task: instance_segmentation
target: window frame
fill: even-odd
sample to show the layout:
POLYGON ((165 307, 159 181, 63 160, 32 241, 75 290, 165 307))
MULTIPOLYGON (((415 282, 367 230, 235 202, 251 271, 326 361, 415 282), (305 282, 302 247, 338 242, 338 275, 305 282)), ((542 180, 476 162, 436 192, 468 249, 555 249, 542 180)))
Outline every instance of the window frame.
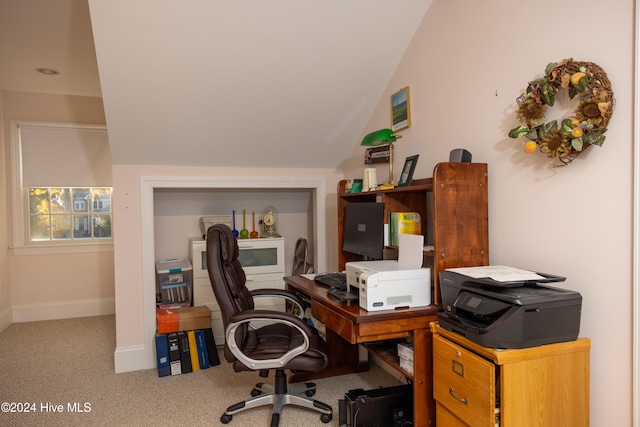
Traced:
MULTIPOLYGON (((10 186, 12 209, 13 244, 11 248, 15 255, 29 255, 75 253, 100 252, 113 251, 113 227, 111 238, 55 241, 30 241, 28 221, 29 213, 28 205, 29 201, 28 188, 23 188, 21 151, 19 126, 31 126, 56 127, 74 129, 93 129, 106 131, 106 125, 93 125, 31 121, 11 120, 9 144, 11 167, 11 181, 10 186)), ((114 220, 112 207, 112 228, 114 220)), ((113 198, 113 187, 110 185, 112 196, 113 198)))

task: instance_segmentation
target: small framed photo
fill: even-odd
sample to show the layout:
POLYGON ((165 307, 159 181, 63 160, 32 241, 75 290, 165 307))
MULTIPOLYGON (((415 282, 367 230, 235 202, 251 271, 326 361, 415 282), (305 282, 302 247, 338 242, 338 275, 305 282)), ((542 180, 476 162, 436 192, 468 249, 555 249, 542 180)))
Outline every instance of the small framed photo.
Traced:
POLYGON ((400 178, 398 182, 398 186, 407 186, 411 184, 412 179, 419 155, 415 155, 406 158, 404 165, 401 172, 400 178))
POLYGON ((406 128, 410 126, 410 105, 409 86, 403 88, 391 95, 391 119, 392 123, 391 128, 393 131, 397 131, 406 128))

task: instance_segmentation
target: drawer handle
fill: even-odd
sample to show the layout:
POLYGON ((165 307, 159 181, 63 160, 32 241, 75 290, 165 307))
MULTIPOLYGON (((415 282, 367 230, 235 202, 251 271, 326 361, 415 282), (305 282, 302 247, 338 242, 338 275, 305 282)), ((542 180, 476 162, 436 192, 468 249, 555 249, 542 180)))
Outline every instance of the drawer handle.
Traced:
POLYGON ((455 399, 462 403, 463 403, 468 406, 468 399, 466 398, 460 398, 455 395, 453 387, 450 387, 449 391, 451 396, 455 399))

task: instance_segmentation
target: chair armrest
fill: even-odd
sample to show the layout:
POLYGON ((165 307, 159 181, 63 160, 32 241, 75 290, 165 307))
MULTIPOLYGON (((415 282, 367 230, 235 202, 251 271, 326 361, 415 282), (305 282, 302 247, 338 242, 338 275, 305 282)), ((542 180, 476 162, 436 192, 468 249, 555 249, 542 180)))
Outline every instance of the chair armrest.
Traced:
POLYGON ((266 310, 246 310, 232 316, 226 329, 226 344, 234 356, 242 363, 254 370, 281 368, 292 359, 308 350, 310 343, 310 338, 314 333, 312 328, 302 320, 290 314, 276 311, 266 310), (273 323, 279 323, 286 324, 299 330, 304 338, 303 343, 299 346, 288 351, 287 353, 276 359, 267 359, 261 360, 253 359, 244 354, 236 345, 235 336, 236 331, 239 326, 245 323, 255 322, 253 321, 269 321, 273 323))
POLYGON ((264 288, 260 289, 257 289, 250 291, 252 298, 269 297, 279 297, 289 301, 294 304, 298 307, 298 316, 301 320, 304 316, 305 310, 304 301, 297 295, 287 290, 282 289, 268 288, 264 288))

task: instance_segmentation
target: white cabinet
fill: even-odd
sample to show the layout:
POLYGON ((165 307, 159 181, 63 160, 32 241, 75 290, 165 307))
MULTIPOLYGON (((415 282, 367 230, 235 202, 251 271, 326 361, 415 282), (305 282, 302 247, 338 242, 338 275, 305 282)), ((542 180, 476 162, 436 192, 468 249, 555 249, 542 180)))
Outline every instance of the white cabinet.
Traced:
MULTIPOLYGON (((244 269, 247 281, 246 285, 249 290, 264 288, 285 289, 283 278, 285 274, 284 261, 284 238, 265 238, 263 239, 238 239, 240 253, 239 260, 244 269)), ((189 247, 191 260, 193 268, 193 296, 194 306, 207 305, 212 312, 212 327, 217 346, 224 344, 224 332, 220 309, 216 301, 210 282, 206 265, 206 245, 204 240, 200 238, 191 238, 189 247)), ((255 299, 255 308, 283 311, 285 310, 285 302, 280 298, 267 297, 255 299)))

